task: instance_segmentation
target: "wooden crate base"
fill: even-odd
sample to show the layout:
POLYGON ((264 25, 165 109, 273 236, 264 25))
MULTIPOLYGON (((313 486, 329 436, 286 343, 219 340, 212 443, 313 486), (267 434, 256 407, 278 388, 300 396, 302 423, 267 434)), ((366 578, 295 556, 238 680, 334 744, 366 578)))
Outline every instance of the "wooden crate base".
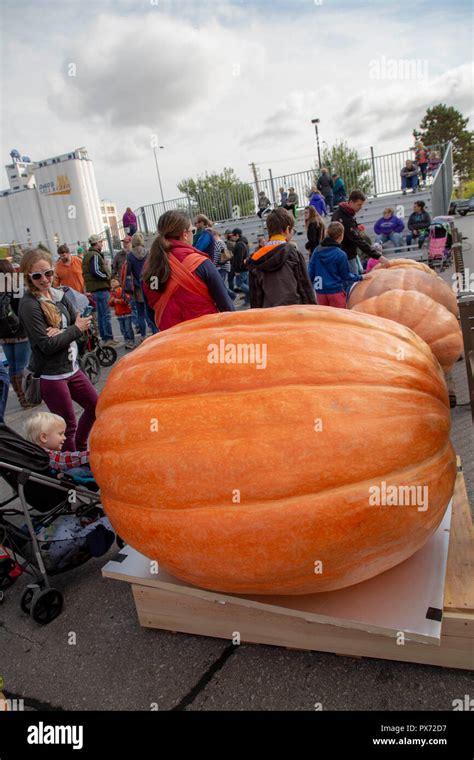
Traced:
MULTIPOLYGON (((283 614, 274 607, 255 606, 245 599, 229 595, 206 593, 198 594, 196 588, 180 584, 177 590, 136 582, 131 583, 139 621, 142 626, 220 638, 235 643, 256 643, 360 657, 369 657, 473 670, 474 663, 474 541, 471 517, 462 471, 458 471, 454 495, 440 644, 416 642, 405 637, 404 643, 398 643, 403 638, 371 633, 364 630, 317 622, 287 612, 283 614)), ((115 577, 112 573, 105 571, 104 576, 115 577)))

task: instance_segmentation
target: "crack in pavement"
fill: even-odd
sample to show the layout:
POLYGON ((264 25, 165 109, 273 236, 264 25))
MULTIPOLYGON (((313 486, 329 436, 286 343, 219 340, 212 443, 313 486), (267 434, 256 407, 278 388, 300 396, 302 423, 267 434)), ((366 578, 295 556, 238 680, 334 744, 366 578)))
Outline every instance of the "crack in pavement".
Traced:
POLYGON ((171 711, 184 711, 189 705, 193 703, 196 698, 205 688, 219 670, 221 670, 227 661, 239 647, 231 643, 221 654, 208 668, 197 682, 180 701, 180 702, 171 709, 171 711))
POLYGON ((0 628, 2 628, 5 632, 18 637, 27 641, 32 644, 34 644, 41 648, 43 647, 43 645, 36 641, 29 639, 28 637, 21 634, 8 628, 7 627, 3 622, 0 622, 0 628))

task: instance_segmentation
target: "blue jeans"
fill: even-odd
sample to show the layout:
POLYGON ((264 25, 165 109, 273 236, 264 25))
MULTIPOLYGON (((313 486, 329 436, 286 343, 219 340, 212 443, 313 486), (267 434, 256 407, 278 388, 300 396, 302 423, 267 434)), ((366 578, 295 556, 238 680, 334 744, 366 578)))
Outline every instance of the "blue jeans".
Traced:
POLYGON ((428 230, 421 230, 417 236, 413 232, 407 233, 406 242, 409 247, 415 239, 418 243, 418 247, 420 248, 427 237, 429 233, 428 230))
POLYGON ((102 340, 113 340, 113 336, 109 306, 110 292, 109 290, 103 290, 92 293, 96 302, 97 315, 97 319, 99 331, 102 340))
POLYGON ((131 302, 131 311, 132 309, 131 319, 133 327, 138 329, 139 325, 138 320, 136 305, 136 303, 133 299, 131 302))
POLYGON ((418 185, 418 177, 415 175, 411 177, 406 177, 402 176, 402 191, 406 191, 407 187, 412 188, 414 192, 417 189, 418 185))
POLYGON ((249 303, 249 294, 248 275, 248 271, 244 271, 242 272, 236 273, 236 287, 240 289, 244 294, 244 299, 246 303, 249 303))
POLYGON ((4 415, 7 403, 10 382, 9 375, 5 366, 1 360, 0 363, 0 423, 4 423, 4 415))
POLYGON ((350 272, 354 274, 359 274, 359 269, 358 262, 356 257, 355 257, 351 259, 348 259, 348 263, 350 272))
POLYGON ((157 327, 151 317, 149 312, 145 307, 145 302, 135 301, 136 305, 138 324, 140 332, 141 337, 145 338, 146 334, 146 326, 148 325, 150 329, 152 334, 158 333, 157 327))
POLYGON ((23 375, 25 369, 29 362, 31 353, 31 348, 28 340, 9 344, 6 343, 2 344, 3 349, 8 365, 8 370, 10 378, 20 375, 23 375))
POLYGON ((74 478, 81 479, 93 479, 92 471, 89 465, 83 465, 66 470, 67 474, 74 478))
POLYGON ((219 267, 218 272, 225 286, 226 286, 229 297, 233 300, 235 300, 237 296, 235 292, 228 287, 227 286, 227 275, 230 273, 225 270, 219 267))
POLYGON ((119 326, 123 337, 126 342, 134 343, 134 334, 132 326, 132 315, 126 315, 118 317, 119 326))
POLYGON ((382 243, 390 241, 394 243, 395 249, 398 249, 402 244, 402 237, 401 233, 392 232, 390 235, 385 234, 377 235, 376 238, 376 242, 380 242, 382 243))
POLYGON ((331 192, 324 196, 324 198, 325 202, 330 211, 333 212, 334 204, 334 194, 331 192))

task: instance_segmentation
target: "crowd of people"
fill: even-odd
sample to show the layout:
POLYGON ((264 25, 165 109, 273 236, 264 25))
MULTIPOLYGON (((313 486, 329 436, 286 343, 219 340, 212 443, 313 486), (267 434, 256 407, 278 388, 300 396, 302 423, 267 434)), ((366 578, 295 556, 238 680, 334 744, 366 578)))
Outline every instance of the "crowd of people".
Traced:
MULTIPOLYGON (((67 245, 59 245, 56 263, 43 245, 23 252, 18 270, 9 258, 0 259, 0 342, 9 368, 0 361, 0 422, 3 418, 10 383, 24 409, 37 404, 25 395, 25 376, 34 377, 49 412, 64 421, 64 451, 86 451, 89 433, 95 418, 97 392, 79 365, 77 342, 91 327, 92 315, 77 312, 69 293, 86 294, 95 307, 97 330, 102 344, 133 350, 146 336, 202 315, 248 308, 263 308, 306 303, 345 308, 348 290, 359 280, 371 276, 372 266, 389 264, 383 254, 383 245, 391 242, 397 252, 403 244, 404 221, 388 206, 374 226, 375 242, 368 237, 356 217, 366 200, 362 191, 354 190, 347 196, 343 178, 323 166, 304 209, 307 258, 293 241, 300 198, 293 187, 280 187, 280 203, 275 209, 263 191, 258 196, 258 216, 265 219, 267 235, 260 234, 252 251, 241 227, 228 228, 222 235, 209 218, 201 213, 192 219, 183 211, 167 211, 160 217, 156 236, 149 251, 132 210, 128 207, 123 217, 125 235, 111 262, 105 258, 102 239, 95 234, 73 254, 67 245), (12 284, 15 276, 21 276, 24 289, 21 299, 12 284), (111 310, 115 313, 122 340, 114 337, 111 310), (73 404, 78 404, 84 411, 77 421, 73 404)), ((417 189, 419 175, 424 183, 428 173, 436 170, 439 157, 418 142, 414 162, 408 161, 402 172, 402 189, 417 189)), ((406 243, 423 245, 431 221, 423 201, 416 201, 407 223, 406 243)))

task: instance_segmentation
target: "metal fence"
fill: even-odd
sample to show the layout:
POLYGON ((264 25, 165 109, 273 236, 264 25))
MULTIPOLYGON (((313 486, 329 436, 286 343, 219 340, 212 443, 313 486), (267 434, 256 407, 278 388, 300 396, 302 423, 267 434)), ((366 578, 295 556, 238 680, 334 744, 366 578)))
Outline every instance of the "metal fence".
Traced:
MULTIPOLYGON (((298 196, 300 206, 306 205, 313 185, 317 183, 318 171, 316 167, 308 170, 274 177, 270 169, 268 178, 260 179, 252 183, 240 183, 232 187, 200 193, 193 197, 185 195, 163 202, 146 205, 135 210, 139 230, 146 234, 156 233, 159 218, 166 210, 183 210, 192 217, 202 213, 214 222, 231 224, 236 220, 255 215, 258 208, 259 193, 263 192, 274 208, 280 204, 280 187, 287 191, 292 187, 298 196)), ((347 194, 356 187, 361 187, 368 196, 381 196, 401 191, 400 172, 406 161, 414 158, 414 149, 375 156, 371 148, 371 156, 343 166, 328 166, 329 171, 337 171, 344 181, 347 194)), ((437 213, 447 213, 453 185, 452 170, 452 144, 434 145, 428 147, 431 152, 437 151, 444 160, 433 179, 433 203, 437 213)), ((110 253, 114 250, 110 230, 106 230, 101 234, 110 253)), ((124 237, 123 225, 119 224, 120 239, 124 237)))
POLYGON ((453 189, 453 166, 452 143, 448 143, 443 156, 443 161, 438 168, 434 177, 431 194, 431 198, 432 216, 443 215, 448 213, 451 198, 453 189))

